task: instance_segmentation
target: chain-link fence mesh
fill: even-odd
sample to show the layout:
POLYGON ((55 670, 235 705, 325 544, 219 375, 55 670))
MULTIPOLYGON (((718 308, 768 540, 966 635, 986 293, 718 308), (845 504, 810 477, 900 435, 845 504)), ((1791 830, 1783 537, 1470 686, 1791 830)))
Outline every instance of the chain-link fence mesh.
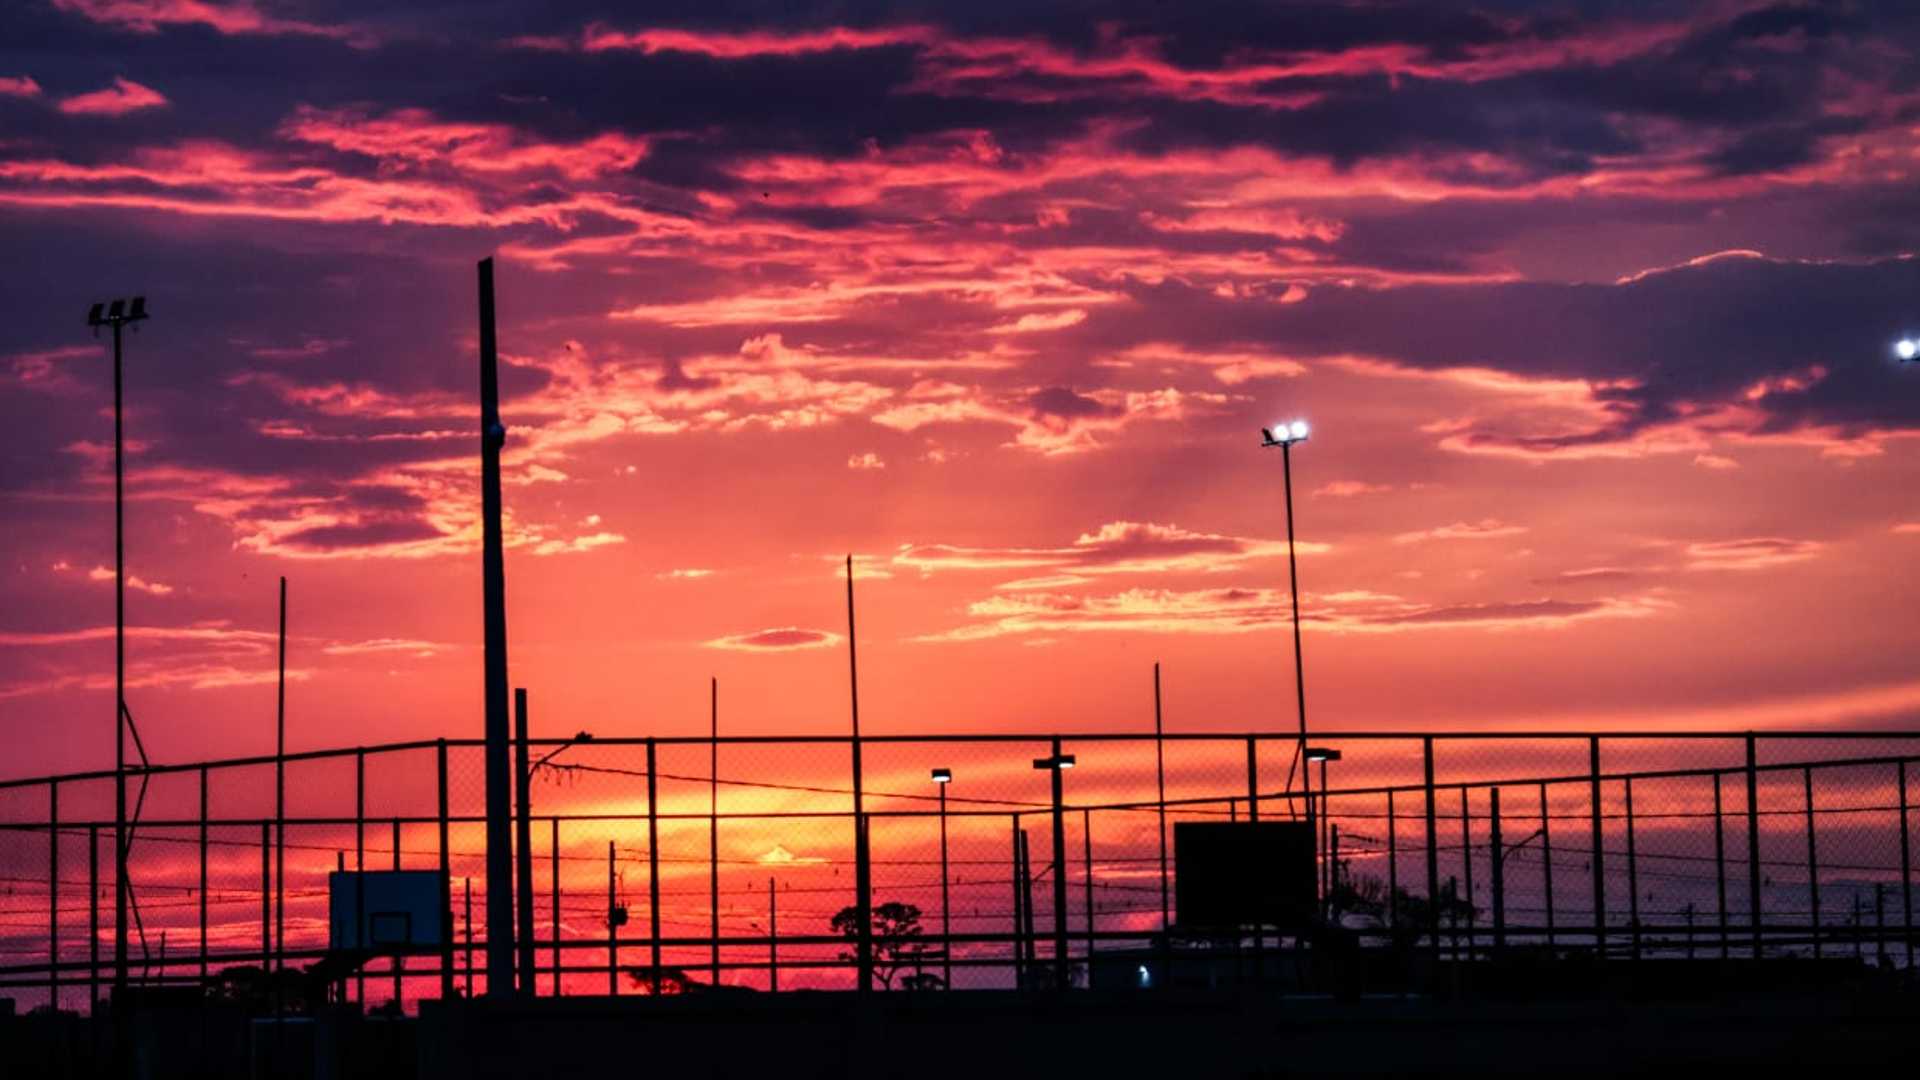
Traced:
MULTIPOLYGON (((540 994, 674 993, 721 984, 764 991, 857 986, 863 820, 874 985, 981 988, 1099 980, 1097 969, 1170 947, 1182 933, 1172 880, 1180 822, 1278 820, 1313 824, 1320 925, 1340 925, 1366 943, 1465 959, 1512 948, 1674 958, 1806 956, 1908 968, 1914 959, 1913 839, 1920 736, 1823 737, 1669 734, 1654 736, 1510 735, 1167 736, 1014 736, 878 738, 862 742, 857 795, 852 745, 837 739, 535 740, 527 814, 533 982, 540 994)), ((127 979, 134 984, 208 984, 229 995, 306 992, 260 972, 305 970, 329 955, 329 875, 338 870, 422 869, 446 874, 447 940, 426 954, 374 958, 340 981, 346 997, 370 1008, 411 1008, 423 998, 487 992, 484 749, 471 741, 363 749, 129 772, 127 979)), ((99 774, 0 784, 0 980, 21 1006, 85 1009, 115 982, 114 778, 99 774)), ((1276 927, 1248 933, 1235 947, 1283 939, 1276 927)))

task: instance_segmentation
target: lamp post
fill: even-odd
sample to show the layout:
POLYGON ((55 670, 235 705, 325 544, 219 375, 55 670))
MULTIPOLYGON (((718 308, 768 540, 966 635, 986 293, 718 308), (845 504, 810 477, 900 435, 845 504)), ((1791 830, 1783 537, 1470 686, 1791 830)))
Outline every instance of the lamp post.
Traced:
POLYGON ((124 747, 125 687, 125 606, 122 388, 123 327, 148 318, 144 295, 91 305, 86 323, 96 331, 103 326, 111 327, 113 339, 113 369, 116 626, 115 765, 115 894, 114 989, 116 999, 126 990, 128 978, 128 841, 124 747))
MULTIPOLYGON (((1306 750, 1307 722, 1304 694, 1304 678, 1295 550, 1295 535, 1291 488, 1291 446, 1307 440, 1310 426, 1303 420, 1296 420, 1261 429, 1263 447, 1278 447, 1282 450, 1284 494, 1287 526, 1290 589, 1299 734, 1295 757, 1297 761, 1306 750)), ((1289 790, 1291 786, 1291 770, 1290 766, 1289 790)))
MULTIPOLYGON (((518 929, 517 956, 520 990, 524 995, 537 995, 533 900, 533 858, 531 844, 531 781, 536 772, 561 752, 579 742, 592 741, 592 733, 583 731, 530 765, 528 761, 530 744, 527 693, 524 688, 515 688, 517 791, 516 835, 518 855, 515 861, 518 929)), ((559 973, 556 968, 554 985, 558 987, 559 973)))
MULTIPOLYGON (((1323 834, 1327 826, 1327 817, 1325 806, 1328 791, 1327 766, 1330 761, 1341 760, 1341 751, 1320 746, 1305 749, 1307 772, 1303 778, 1307 791, 1308 819, 1316 848, 1316 862, 1320 851, 1329 851, 1331 846, 1323 834), (1320 766, 1321 800, 1322 806, 1319 813, 1315 813, 1311 782, 1311 765, 1317 762, 1320 766)), ((1330 899, 1332 888, 1330 868, 1323 866, 1318 873, 1323 899, 1330 899)))
POLYGON ((947 788, 952 781, 952 771, 947 768, 934 768, 931 772, 931 778, 938 788, 940 859, 943 983, 944 989, 951 990, 952 986, 950 915, 947 816, 947 788))
POLYGON ((1053 922, 1056 991, 1065 991, 1069 986, 1070 968, 1067 946, 1066 909, 1067 905, 1064 854, 1063 772, 1076 764, 1075 756, 1062 753, 1060 740, 1056 737, 1052 742, 1050 756, 1033 760, 1033 768, 1050 771, 1053 862, 1052 866, 1054 903, 1053 922))

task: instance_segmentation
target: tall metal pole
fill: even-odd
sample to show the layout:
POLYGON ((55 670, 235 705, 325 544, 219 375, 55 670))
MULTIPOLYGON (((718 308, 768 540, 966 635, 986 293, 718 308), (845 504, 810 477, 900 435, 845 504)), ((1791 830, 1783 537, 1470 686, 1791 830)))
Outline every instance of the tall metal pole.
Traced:
POLYGON ((1289 573, 1299 732, 1299 738, 1296 750, 1296 761, 1304 765, 1307 740, 1307 719, 1304 691, 1304 674, 1295 550, 1295 534, 1291 482, 1291 440, 1281 443, 1283 454, 1283 480, 1285 495, 1288 547, 1289 573))
POLYGON ((499 415, 499 402, 492 258, 478 263, 482 475, 485 747, 485 781, 487 812, 486 879, 487 995, 494 998, 511 995, 514 983, 514 947, 512 829, 512 772, 509 751, 508 687, 500 456, 506 433, 499 415))
POLYGON ((710 811, 709 815, 710 939, 711 984, 718 987, 720 980, 720 948, 718 844, 717 822, 718 758, 718 734, 717 677, 710 677, 710 811))
POLYGON ((852 775, 856 865, 857 963, 859 992, 866 993, 872 990, 872 961, 870 872, 863 802, 862 745, 860 735, 854 593, 853 559, 850 553, 845 559, 850 682, 852 775))
POLYGON ((529 765, 529 741, 530 721, 526 688, 514 688, 515 727, 515 771, 517 792, 516 839, 517 856, 515 860, 517 903, 519 990, 524 997, 537 995, 534 922, 533 857, 531 842, 531 771, 529 765))
POLYGON ((125 601, 122 385, 122 324, 117 320, 112 324, 113 348, 115 540, 115 642, 116 670, 115 733, 115 840, 114 997, 124 994, 128 984, 128 868, 124 722, 125 706, 125 601))
POLYGON ((287 589, 287 579, 282 575, 279 579, 278 669, 276 710, 276 748, 275 775, 276 783, 274 900, 275 912, 275 946, 274 969, 285 970, 285 826, 285 732, 287 589))
POLYGON ((947 783, 936 784, 939 792, 940 866, 942 912, 943 989, 952 989, 952 947, 950 913, 947 802, 947 783))

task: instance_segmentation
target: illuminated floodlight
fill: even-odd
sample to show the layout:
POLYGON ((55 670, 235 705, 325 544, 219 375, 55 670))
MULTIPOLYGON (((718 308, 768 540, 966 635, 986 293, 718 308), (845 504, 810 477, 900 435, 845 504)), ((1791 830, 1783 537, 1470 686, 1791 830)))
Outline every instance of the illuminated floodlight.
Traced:
POLYGON ((1263 446, 1287 446, 1307 440, 1310 429, 1307 421, 1296 419, 1275 424, 1272 428, 1261 428, 1263 446))
POLYGON ((1904 338, 1895 343, 1894 350, 1897 357, 1904 362, 1913 361, 1920 357, 1920 339, 1910 338, 1904 338))
POLYGON ((1336 749, 1321 747, 1311 747, 1306 750, 1306 759, 1311 762, 1328 762, 1341 760, 1341 752, 1336 749))
POLYGON ((1076 762, 1075 756, 1071 754, 1059 754, 1033 760, 1032 765, 1037 770, 1047 770, 1052 769, 1065 770, 1073 768, 1076 762))
POLYGON ((934 768, 931 773, 931 777, 934 783, 945 784, 952 782, 952 774, 950 769, 944 768, 934 768))

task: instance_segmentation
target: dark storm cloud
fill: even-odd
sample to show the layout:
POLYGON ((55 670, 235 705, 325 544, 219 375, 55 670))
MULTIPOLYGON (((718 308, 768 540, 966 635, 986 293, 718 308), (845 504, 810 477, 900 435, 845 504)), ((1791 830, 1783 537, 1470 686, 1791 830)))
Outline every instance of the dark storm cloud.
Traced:
POLYGON ((1252 341, 1289 356, 1354 352, 1386 358, 1415 370, 1492 368, 1524 376, 1621 384, 1600 393, 1617 407, 1615 422, 1587 433, 1546 439, 1536 449, 1622 441, 1648 425, 1676 420, 1695 405, 1736 405, 1759 413, 1758 434, 1829 425, 1850 433, 1920 429, 1920 397, 1913 393, 1911 374, 1891 360, 1888 343, 1909 324, 1920 288, 1920 259, 1904 258, 1860 264, 1787 261, 1731 256, 1612 284, 1515 283, 1448 286, 1413 285, 1390 290, 1319 288, 1305 304, 1245 304, 1173 283, 1136 290, 1138 309, 1125 315, 1111 311, 1077 337, 1085 343, 1117 348, 1156 337, 1169 324, 1183 326, 1183 340, 1225 346, 1252 341))

